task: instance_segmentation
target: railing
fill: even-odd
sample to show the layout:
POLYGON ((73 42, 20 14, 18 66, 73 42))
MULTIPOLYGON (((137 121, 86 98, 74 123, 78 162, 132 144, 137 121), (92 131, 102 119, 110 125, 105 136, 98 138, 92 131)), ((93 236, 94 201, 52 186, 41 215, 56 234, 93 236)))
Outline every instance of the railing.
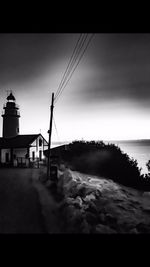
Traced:
POLYGON ((16 167, 28 167, 39 168, 41 164, 42 160, 41 159, 41 162, 39 158, 34 158, 34 159, 32 158, 18 157, 12 161, 15 163, 13 165, 16 167))
POLYGON ((14 115, 20 116, 20 113, 17 109, 15 112, 15 109, 13 113, 12 114, 11 110, 8 112, 7 112, 3 110, 1 111, 1 115, 12 115, 16 116, 14 115))
POLYGON ((19 109, 19 105, 14 102, 8 102, 4 104, 3 105, 4 110, 5 108, 10 107, 14 108, 19 109))

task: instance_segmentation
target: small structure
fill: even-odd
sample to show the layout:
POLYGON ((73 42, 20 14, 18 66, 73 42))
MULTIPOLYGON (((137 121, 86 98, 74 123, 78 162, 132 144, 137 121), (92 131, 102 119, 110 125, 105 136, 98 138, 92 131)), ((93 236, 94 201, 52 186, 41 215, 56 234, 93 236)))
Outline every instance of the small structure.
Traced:
POLYGON ((3 120, 3 137, 0 138, 0 165, 3 166, 19 166, 23 167, 24 166, 28 167, 35 163, 39 164, 40 162, 44 161, 45 158, 44 151, 48 149, 48 143, 41 134, 37 134, 19 135, 19 117, 20 117, 18 104, 16 106, 15 99, 15 98, 11 92, 7 98, 7 102, 4 106, 3 108, 4 110, 2 114, 3 120))
MULTIPOLYGON (((69 149, 69 147, 66 143, 65 145, 61 145, 56 147, 51 148, 50 150, 50 154, 51 162, 54 163, 54 164, 59 162, 62 157, 62 155, 63 155, 65 151, 69 149)), ((47 159, 48 155, 48 149, 44 151, 44 155, 45 155, 47 159)))
POLYGON ((15 137, 9 138, 0 138, 0 161, 1 165, 14 166, 24 166, 28 167, 33 165, 31 164, 41 162, 45 159, 44 152, 44 150, 46 150, 48 146, 47 142, 41 134, 35 134, 31 135, 19 135, 15 137))

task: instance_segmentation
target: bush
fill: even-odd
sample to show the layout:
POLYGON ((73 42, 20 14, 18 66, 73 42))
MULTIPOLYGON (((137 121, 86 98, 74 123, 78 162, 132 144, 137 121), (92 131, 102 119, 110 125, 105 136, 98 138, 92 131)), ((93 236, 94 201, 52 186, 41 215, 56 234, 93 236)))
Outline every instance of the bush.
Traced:
POLYGON ((146 165, 148 169, 148 174, 143 175, 143 179, 141 179, 142 185, 143 190, 146 191, 150 191, 150 159, 146 164, 146 165))
POLYGON ((73 169, 85 173, 90 174, 97 175, 109 178, 121 184, 135 188, 142 189, 143 183, 143 177, 141 174, 136 160, 130 158, 126 153, 122 152, 120 148, 113 144, 104 144, 102 141, 98 142, 92 141, 88 142, 82 141, 75 141, 68 145, 68 149, 62 153, 63 159, 71 165, 73 169))

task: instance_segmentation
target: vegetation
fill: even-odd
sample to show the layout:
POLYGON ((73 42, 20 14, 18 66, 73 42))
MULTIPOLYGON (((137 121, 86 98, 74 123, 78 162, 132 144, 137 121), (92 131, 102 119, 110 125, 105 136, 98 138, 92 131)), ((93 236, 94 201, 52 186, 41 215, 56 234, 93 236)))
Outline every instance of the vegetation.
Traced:
MULTIPOLYGON (((117 146, 113 144, 105 144, 102 141, 98 142, 92 141, 88 142, 84 141, 75 141, 68 145, 66 150, 62 151, 61 154, 62 159, 74 170, 89 174, 91 174, 109 178, 116 182, 126 186, 132 187, 138 189, 149 191, 150 189, 150 174, 147 176, 142 175, 136 160, 132 159, 117 146)), ((149 172, 150 170, 150 161, 149 163, 149 172)))
POLYGON ((150 160, 149 160, 146 165, 148 169, 148 174, 146 174, 144 175, 144 179, 142 179, 143 190, 144 189, 146 191, 150 191, 150 160))

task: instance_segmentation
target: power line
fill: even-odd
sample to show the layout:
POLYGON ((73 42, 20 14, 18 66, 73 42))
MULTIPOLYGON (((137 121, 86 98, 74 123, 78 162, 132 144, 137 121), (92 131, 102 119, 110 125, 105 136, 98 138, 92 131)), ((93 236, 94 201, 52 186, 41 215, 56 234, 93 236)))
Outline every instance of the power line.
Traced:
POLYGON ((64 73, 60 83, 57 91, 55 95, 55 99, 56 98, 62 84, 65 77, 66 74, 67 76, 67 72, 70 66, 71 62, 73 59, 74 55, 79 43, 81 42, 79 41, 83 38, 81 33, 80 35, 75 46, 72 54, 66 69, 64 73))
POLYGON ((66 81, 76 61, 82 49, 82 47, 83 47, 88 35, 88 34, 84 35, 83 35, 81 40, 80 43, 79 43, 74 55, 74 58, 73 58, 71 63, 70 61, 71 65, 70 63, 70 68, 68 70, 66 74, 66 76, 63 81, 59 89, 59 91, 56 97, 57 98, 61 90, 61 89, 66 81))
POLYGON ((64 73, 60 83, 57 91, 55 95, 56 97, 58 93, 60 89, 60 88, 62 85, 63 81, 67 75, 71 62, 73 61, 74 55, 75 54, 79 44, 80 44, 80 40, 81 41, 83 37, 81 33, 77 41, 72 54, 67 66, 67 67, 64 73))
POLYGON ((94 35, 95 34, 92 34, 88 41, 86 46, 79 58, 76 65, 75 66, 71 74, 63 88, 61 90, 59 94, 58 96, 57 94, 57 98, 55 102, 56 103, 60 97, 62 93, 66 87, 71 78, 73 74, 80 62, 82 58, 85 53, 86 49, 87 51, 88 46, 92 39, 94 35))
POLYGON ((83 51, 83 52, 79 58, 79 59, 71 74, 68 80, 62 89, 58 97, 57 98, 57 102, 58 100, 58 99, 67 85, 73 74, 75 70, 79 64, 88 46, 94 34, 93 33, 91 37, 90 37, 88 42, 84 50, 83 51))
POLYGON ((56 98, 55 97, 55 101, 56 99, 59 95, 63 86, 67 79, 70 74, 70 73, 76 62, 77 58, 80 53, 85 42, 88 34, 85 35, 84 33, 83 36, 81 36, 80 42, 79 42, 75 52, 72 59, 72 62, 70 62, 70 66, 67 72, 66 76, 63 81, 60 88, 59 89, 59 93, 58 91, 56 98))
POLYGON ((59 89, 55 98, 55 100, 58 98, 62 88, 67 80, 67 79, 69 76, 78 58, 78 57, 80 54, 88 36, 88 34, 84 34, 86 35, 83 35, 82 39, 75 52, 74 57, 70 65, 70 67, 67 72, 66 76, 63 81, 59 89))

